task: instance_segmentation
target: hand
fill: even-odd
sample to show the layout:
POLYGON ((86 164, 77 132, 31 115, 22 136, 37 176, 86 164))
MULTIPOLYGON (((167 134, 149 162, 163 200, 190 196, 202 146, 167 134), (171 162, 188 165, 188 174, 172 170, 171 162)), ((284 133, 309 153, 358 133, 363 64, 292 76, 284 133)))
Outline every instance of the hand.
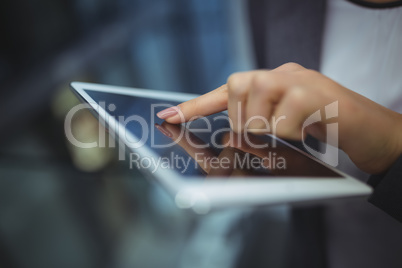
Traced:
MULTIPOLYGON (((306 119, 315 112, 334 102, 338 102, 339 147, 346 152, 354 163, 362 170, 371 173, 379 173, 384 171, 402 154, 402 115, 386 108, 344 87, 316 71, 306 69, 299 65, 292 63, 287 63, 273 70, 259 70, 232 74, 226 84, 206 94, 159 113, 158 116, 170 123, 174 124, 222 111, 227 109, 233 130, 237 132, 245 131, 260 132, 264 133, 268 130, 266 122, 273 126, 276 119, 286 116, 275 127, 275 135, 288 139, 300 139, 304 136, 302 132, 302 126, 306 119)), ((304 130, 309 134, 324 142, 327 135, 326 128, 327 121, 323 120, 304 130)))

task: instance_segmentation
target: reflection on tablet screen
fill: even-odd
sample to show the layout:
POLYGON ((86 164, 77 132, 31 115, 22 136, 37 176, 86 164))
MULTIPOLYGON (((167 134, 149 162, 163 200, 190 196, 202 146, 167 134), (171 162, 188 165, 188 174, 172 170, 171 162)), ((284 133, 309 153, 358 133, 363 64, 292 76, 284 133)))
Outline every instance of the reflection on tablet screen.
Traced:
POLYGON ((130 152, 130 166, 140 168, 151 166, 151 162, 157 167, 175 170, 184 176, 239 177, 255 176, 268 178, 274 176, 305 177, 321 177, 338 178, 342 176, 268 135, 255 135, 251 134, 239 135, 230 130, 228 118, 224 113, 220 113, 196 120, 185 124, 177 125, 170 124, 156 117, 156 113, 168 107, 179 104, 175 102, 87 90, 86 93, 104 108, 112 116, 126 128, 131 134, 140 139, 144 146, 151 148, 159 157, 155 159, 142 158, 134 152, 130 152))

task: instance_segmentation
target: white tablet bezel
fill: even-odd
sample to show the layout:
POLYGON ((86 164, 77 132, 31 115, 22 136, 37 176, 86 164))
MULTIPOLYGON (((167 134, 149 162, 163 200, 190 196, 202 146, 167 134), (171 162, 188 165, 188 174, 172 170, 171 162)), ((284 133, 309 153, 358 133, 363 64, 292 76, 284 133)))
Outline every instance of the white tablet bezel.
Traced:
MULTIPOLYGON (((347 197, 368 195, 373 191, 369 186, 353 178, 314 158, 295 147, 278 138, 289 146, 311 158, 344 177, 338 179, 334 178, 301 178, 281 177, 265 180, 250 177, 227 180, 221 177, 204 179, 185 179, 177 172, 160 168, 152 165, 150 169, 155 170, 151 175, 174 195, 176 204, 182 208, 190 208, 199 213, 205 213, 214 208, 236 205, 257 205, 300 202, 347 197)), ((70 87, 103 118, 107 115, 107 111, 98 105, 84 90, 88 90, 164 100, 182 102, 196 97, 199 95, 183 93, 133 88, 78 82, 72 82, 70 87)), ((125 131, 124 126, 115 121, 107 127, 115 133, 124 133, 131 142, 139 139, 125 131)), ((157 155, 145 145, 131 150, 143 157, 151 157, 157 159, 157 155)), ((111 116, 107 120, 115 120, 111 116)))

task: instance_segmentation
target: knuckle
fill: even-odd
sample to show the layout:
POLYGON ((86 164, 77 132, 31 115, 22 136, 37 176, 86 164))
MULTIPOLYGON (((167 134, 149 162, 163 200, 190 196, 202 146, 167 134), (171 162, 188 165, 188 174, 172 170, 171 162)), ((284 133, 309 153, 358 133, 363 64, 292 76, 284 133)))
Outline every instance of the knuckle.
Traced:
POLYGON ((255 76, 252 82, 252 85, 251 90, 252 90, 254 94, 259 95, 264 98, 270 95, 277 93, 283 86, 283 80, 287 78, 287 76, 273 72, 267 71, 269 72, 260 73, 255 76))
POLYGON ((268 87, 273 85, 276 83, 276 79, 274 75, 273 75, 269 72, 260 72, 262 73, 258 73, 253 77, 252 81, 252 85, 251 90, 256 93, 263 93, 267 91, 268 87))
POLYGON ((282 71, 289 71, 287 72, 296 71, 305 70, 305 68, 299 64, 298 64, 294 62, 289 62, 287 63, 286 63, 280 66, 278 69, 282 71))
POLYGON ((294 62, 289 62, 282 65, 282 66, 287 69, 294 70, 299 69, 303 69, 305 68, 301 66, 301 65, 294 62))
POLYGON ((230 96, 236 97, 240 97, 244 96, 247 92, 248 84, 247 86, 248 80, 248 75, 245 73, 234 73, 229 77, 228 82, 228 92, 230 96))
POLYGON ((246 95, 246 91, 245 88, 241 87, 231 87, 229 91, 229 95, 231 98, 235 97, 233 98, 238 98, 242 97, 246 95))
POLYGON ((290 90, 287 95, 287 99, 288 105, 292 107, 297 110, 298 109, 300 109, 304 107, 308 101, 308 99, 307 92, 304 90, 300 88, 295 88, 297 89, 290 90))
POLYGON ((227 83, 229 87, 233 87, 238 85, 243 79, 244 73, 240 72, 238 72, 231 74, 228 78, 227 83))

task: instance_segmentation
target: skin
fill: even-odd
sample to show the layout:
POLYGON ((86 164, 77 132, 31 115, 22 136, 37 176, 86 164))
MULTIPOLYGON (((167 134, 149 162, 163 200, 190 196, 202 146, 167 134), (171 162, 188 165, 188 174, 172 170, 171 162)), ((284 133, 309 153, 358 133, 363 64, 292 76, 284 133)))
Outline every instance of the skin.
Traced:
POLYGON ((402 153, 402 115, 386 108, 344 87, 318 72, 307 69, 295 63, 287 63, 273 70, 260 70, 231 74, 226 84, 202 96, 180 104, 176 108, 179 112, 164 119, 169 123, 176 124, 188 121, 222 111, 227 110, 232 123, 231 127, 235 132, 248 131, 259 133, 264 133, 268 132, 261 117, 266 119, 273 126, 273 118, 287 117, 277 124, 275 134, 281 138, 299 140, 303 137, 302 128, 303 123, 311 115, 318 110, 322 110, 327 105, 338 101, 338 116, 315 124, 304 130, 309 134, 325 142, 326 132, 326 125, 334 120, 339 124, 339 148, 345 151, 356 165, 363 171, 374 174, 386 171, 402 153), (259 116, 256 120, 246 123, 250 119, 259 116))

